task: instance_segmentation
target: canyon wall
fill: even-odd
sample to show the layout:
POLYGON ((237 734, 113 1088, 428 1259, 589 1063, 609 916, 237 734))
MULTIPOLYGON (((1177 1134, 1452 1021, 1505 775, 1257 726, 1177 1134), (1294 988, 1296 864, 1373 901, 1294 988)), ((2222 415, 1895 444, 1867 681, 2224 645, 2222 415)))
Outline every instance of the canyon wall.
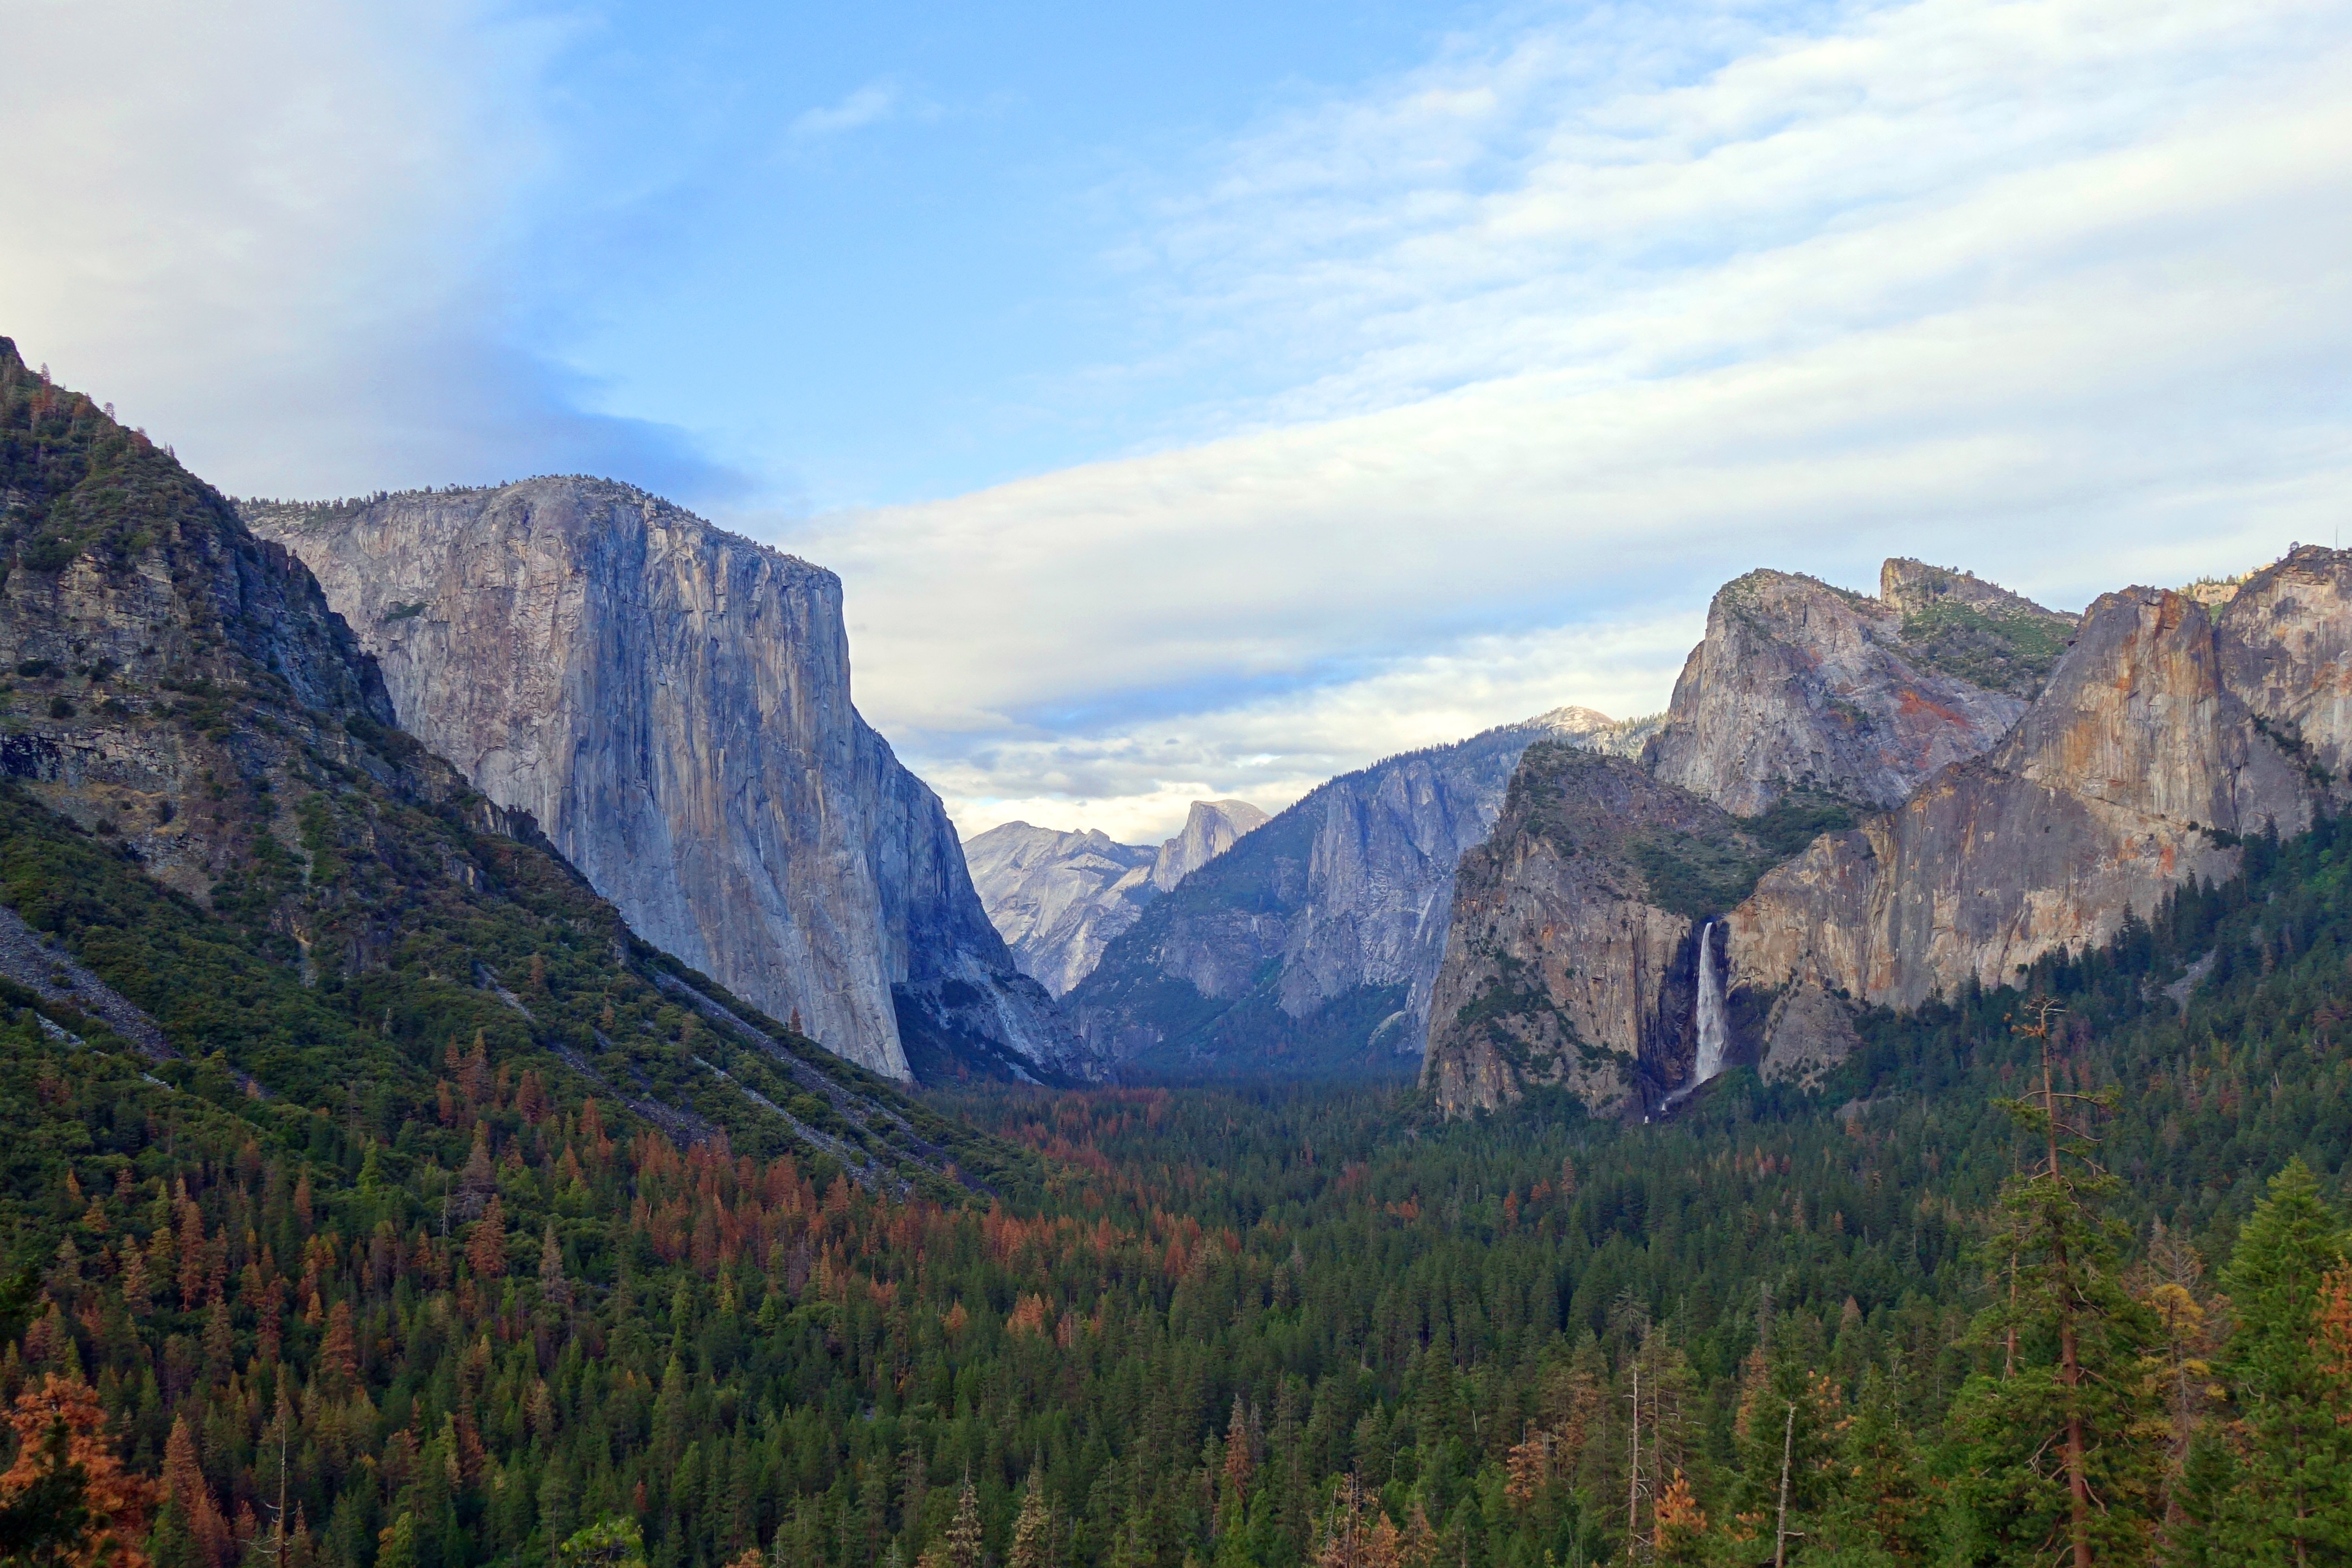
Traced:
POLYGON ((565 476, 488 488, 409 493, 328 507, 247 506, 249 526, 299 555, 379 665, 400 722, 500 805, 529 810, 560 849, 645 937, 848 1059, 900 1080, 972 1071, 1054 1078, 1087 1076, 1092 1061, 1039 986, 1018 970, 981 907, 941 804, 854 711, 839 580, 819 567, 720 531, 678 507, 617 483, 565 476))

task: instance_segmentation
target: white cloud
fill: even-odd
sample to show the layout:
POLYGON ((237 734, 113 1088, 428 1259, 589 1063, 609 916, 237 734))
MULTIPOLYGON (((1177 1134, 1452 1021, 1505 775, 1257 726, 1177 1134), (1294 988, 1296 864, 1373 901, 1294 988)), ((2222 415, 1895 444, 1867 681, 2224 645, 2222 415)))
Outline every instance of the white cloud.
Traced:
MULTIPOLYGON (((1197 411, 1215 438, 918 507, 819 520, 785 541, 845 574, 863 706, 975 824, 1017 813, 1053 822, 1162 820, 1184 792, 1276 795, 1447 725, 1454 735, 1569 701, 1608 708, 1578 657, 1535 658, 1542 680, 1465 692, 1397 674, 1515 644, 1563 650, 1612 623, 1690 624, 1717 582, 1763 563, 1868 585, 1884 553, 1962 563, 2056 601, 2268 559, 2294 538, 2327 538, 2352 465, 2352 414, 2340 369, 2352 347, 2352 13, 2340 4, 1920 0, 1843 10, 1830 31, 1781 37, 1719 12, 1569 24, 1456 50, 1381 92, 1295 117, 1236 146, 1225 172, 1139 237, 1189 356, 1247 355, 1266 367, 1267 394, 1197 411), (1179 768, 1156 767, 1170 710, 1183 713, 1179 768)), ((1675 659, 1643 665, 1659 699, 1675 659)))
POLYGON ((581 412, 585 386, 522 345, 520 321, 554 302, 518 299, 508 288, 525 245, 523 198, 548 178, 555 154, 538 115, 537 78, 563 36, 550 26, 504 21, 488 4, 436 0, 394 7, 291 0, 219 5, 0 0, 8 86, 1 97, 0 329, 70 384, 95 391, 226 488, 306 496, 593 467, 666 485, 702 479, 707 472, 671 432, 581 412))
POLYGON ((856 89, 835 106, 811 109, 793 118, 788 133, 796 140, 812 140, 829 137, 883 122, 894 116, 900 107, 900 94, 896 85, 887 80, 874 81, 856 89))

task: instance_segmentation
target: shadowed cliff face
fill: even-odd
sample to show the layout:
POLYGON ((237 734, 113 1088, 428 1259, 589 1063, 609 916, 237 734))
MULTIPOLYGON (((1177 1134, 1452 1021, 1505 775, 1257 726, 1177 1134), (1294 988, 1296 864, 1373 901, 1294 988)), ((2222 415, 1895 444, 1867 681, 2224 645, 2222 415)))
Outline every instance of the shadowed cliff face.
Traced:
POLYGON ((1918 620, 1885 602, 1793 574, 1758 570, 1724 587, 1711 604, 1706 632, 1677 681, 1665 725, 1644 756, 1654 777, 1706 797, 1738 815, 1765 811, 1792 788, 1813 788, 1873 807, 1896 806, 1937 769, 1984 752, 2003 737, 2025 707, 2023 699, 1948 673, 1905 635, 1918 620))
POLYGON ((1537 1084, 1562 1084, 1596 1109, 1614 1109, 1686 1076, 1692 1058, 1693 920, 1663 905, 1671 895, 1654 883, 1653 845, 1702 843, 1739 852, 1748 848, 1736 818, 1686 790, 1659 782, 1633 761, 1544 743, 1528 749, 1513 775, 1506 805, 1489 840, 1464 854, 1457 875, 1444 958, 1435 984, 1423 1080, 1450 1112, 1496 1108, 1537 1084))
POLYGON ((953 831, 936 798, 853 710, 838 580, 828 571, 714 529, 688 513, 622 485, 563 477, 478 490, 399 495, 344 507, 247 507, 253 528, 298 552, 380 664, 399 718, 495 801, 531 811, 559 847, 646 938, 849 1059, 900 1080, 916 1071, 1083 1076, 1087 1058, 1039 986, 1017 971, 973 894, 953 831))
POLYGON ((2302 830, 2330 791, 2328 765, 2348 741, 2338 694, 2347 678, 2345 557, 2306 549, 2252 578, 2217 624, 2202 605, 2181 594, 2136 588, 2098 600, 2042 695, 2000 748, 1935 779, 1902 809, 1818 841, 1801 857, 1766 876, 1732 918, 1735 982, 1767 988, 1804 982, 1843 990, 1860 1000, 1907 1008, 1972 980, 1996 986, 2045 951, 2107 941, 2130 909, 2146 915, 2183 876, 2229 877, 2239 859, 2225 835, 2302 830))

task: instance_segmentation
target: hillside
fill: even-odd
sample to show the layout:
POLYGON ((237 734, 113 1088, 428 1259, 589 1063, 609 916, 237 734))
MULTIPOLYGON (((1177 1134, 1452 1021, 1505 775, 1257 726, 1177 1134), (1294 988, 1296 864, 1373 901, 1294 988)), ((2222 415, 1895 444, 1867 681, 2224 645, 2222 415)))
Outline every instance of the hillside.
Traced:
POLYGON ((9 558, 0 598, 0 656, 13 672, 0 721, 5 906, 0 965, 18 985, 106 1017, 175 1091, 238 1100, 237 1111, 356 1159, 372 1145, 400 1163, 465 1164, 474 1120, 452 1106, 533 1103, 541 1114, 573 1113, 593 1095, 616 1135, 655 1126, 684 1143, 730 1139, 747 1152, 845 1161, 865 1181, 941 1180, 950 1130, 904 1098, 645 946, 544 842, 529 817, 497 809, 394 727, 380 680, 297 562, 250 536, 224 499, 82 396, 47 385, 0 343, 0 529, 9 558))

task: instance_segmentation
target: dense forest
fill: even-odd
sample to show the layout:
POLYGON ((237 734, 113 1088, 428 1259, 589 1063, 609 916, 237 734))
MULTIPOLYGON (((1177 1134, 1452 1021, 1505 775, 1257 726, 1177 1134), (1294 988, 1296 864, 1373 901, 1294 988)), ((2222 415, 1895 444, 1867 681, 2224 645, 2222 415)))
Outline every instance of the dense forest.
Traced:
POLYGON ((86 1561, 449 1568, 567 1559, 803 1564, 1464 1564, 2345 1561, 2352 1532, 2352 1281, 2342 1259, 2352 974, 2352 829, 2331 823, 2285 844, 2250 841, 2242 882, 2190 889, 2103 951, 2044 963, 2016 989, 1866 1021, 1867 1049, 1816 1097, 1733 1072, 1668 1124, 1601 1123, 1559 1100, 1449 1126, 1398 1091, 1279 1089, 971 1094, 943 1108, 1034 1152, 1039 1181, 998 1192, 873 1183, 618 1122, 592 1098, 564 1104, 472 1040, 447 1040, 445 1075, 414 1103, 308 1112, 173 1087, 15 992, 0 1040, 9 1240, 23 1263, 2 1377, 20 1448, 3 1490, 37 1500, 44 1476, 83 1477, 86 1561))

